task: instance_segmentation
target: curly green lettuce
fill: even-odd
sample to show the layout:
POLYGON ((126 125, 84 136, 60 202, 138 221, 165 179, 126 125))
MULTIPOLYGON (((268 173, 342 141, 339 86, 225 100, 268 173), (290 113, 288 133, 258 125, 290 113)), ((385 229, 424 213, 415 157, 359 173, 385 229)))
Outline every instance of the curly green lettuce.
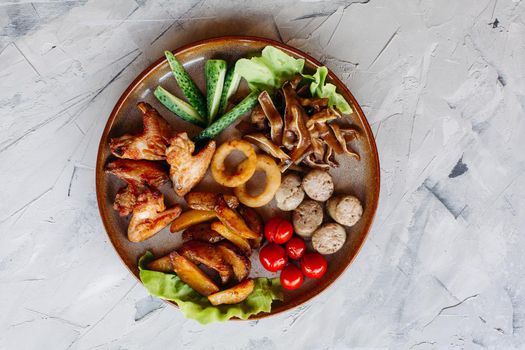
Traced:
POLYGON ((256 90, 260 91, 265 90, 271 91, 280 88, 286 81, 292 79, 296 74, 301 74, 306 82, 310 81, 310 91, 313 97, 328 98, 330 107, 335 107, 343 113, 347 114, 352 113, 352 108, 342 95, 336 92, 336 86, 330 83, 325 82, 329 70, 325 67, 319 67, 313 75, 303 74, 304 64, 304 59, 296 59, 282 51, 272 46, 266 46, 262 51, 261 56, 256 56, 249 59, 244 58, 237 61, 235 68, 237 74, 245 79, 252 90, 256 90))
MULTIPOLYGON (((348 114, 352 113, 352 109, 348 103, 341 94, 336 92, 336 85, 329 83, 325 83, 326 78, 328 74, 328 69, 324 66, 318 68, 313 76, 311 76, 312 81, 310 85, 310 91, 312 95, 321 98, 328 98, 328 105, 331 107, 336 107, 339 111, 343 113, 348 114)), ((304 76, 310 79, 310 76, 304 76)))
POLYGON ((231 318, 236 317, 242 319, 247 319, 252 315, 262 312, 270 312, 273 300, 283 300, 279 279, 259 278, 255 279, 255 287, 253 291, 246 300, 240 303, 232 305, 222 305, 214 306, 209 302, 207 298, 199 294, 190 287, 174 274, 159 272, 146 269, 147 264, 154 259, 153 254, 147 251, 139 260, 140 279, 150 294, 160 298, 176 302, 184 316, 196 320, 202 324, 225 321, 231 318))
POLYGON ((235 65, 235 69, 236 73, 244 78, 248 83, 252 90, 271 90, 279 88, 283 85, 285 81, 292 79, 297 74, 302 73, 305 61, 302 59, 295 59, 282 51, 272 46, 266 46, 262 51, 261 56, 256 56, 249 59, 244 58, 237 61, 235 65))

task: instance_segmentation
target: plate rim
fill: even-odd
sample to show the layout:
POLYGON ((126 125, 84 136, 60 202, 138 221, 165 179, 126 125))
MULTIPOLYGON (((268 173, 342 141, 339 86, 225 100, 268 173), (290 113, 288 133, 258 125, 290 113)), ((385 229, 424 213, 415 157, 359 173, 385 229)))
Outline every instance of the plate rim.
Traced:
MULTIPOLYGON (((359 254, 369 235, 376 216, 380 194, 380 169, 379 156, 374 135, 367 119, 361 107, 348 87, 327 67, 330 79, 350 97, 352 104, 363 124, 364 130, 371 136, 367 138, 371 146, 371 155, 375 172, 372 185, 377 189, 373 194, 372 205, 368 210, 372 210, 370 220, 363 229, 364 233, 354 254, 346 266, 327 280, 326 287, 321 290, 312 290, 306 293, 302 300, 292 300, 268 312, 262 312, 251 316, 245 321, 260 319, 276 315, 295 308, 305 304, 329 289, 349 268, 359 254)), ((105 200, 103 181, 105 175, 104 166, 106 161, 105 156, 105 145, 102 140, 107 139, 112 128, 115 120, 124 103, 141 82, 154 72, 166 61, 166 57, 160 57, 141 72, 127 87, 118 99, 109 116, 100 137, 97 154, 95 177, 97 204, 105 232, 111 243, 113 250, 119 258, 121 262, 135 279, 143 285, 139 278, 126 263, 116 247, 113 237, 109 233, 111 226, 102 205, 105 200)), ((170 51, 176 55, 189 51, 201 46, 216 45, 221 42, 234 41, 256 43, 261 43, 274 46, 297 55, 317 67, 324 66, 323 64, 308 54, 298 49, 276 40, 254 36, 231 35, 208 38, 192 42, 170 51)), ((177 303, 160 298, 165 302, 178 309, 177 303)), ((230 320, 241 320, 236 317, 230 320)))

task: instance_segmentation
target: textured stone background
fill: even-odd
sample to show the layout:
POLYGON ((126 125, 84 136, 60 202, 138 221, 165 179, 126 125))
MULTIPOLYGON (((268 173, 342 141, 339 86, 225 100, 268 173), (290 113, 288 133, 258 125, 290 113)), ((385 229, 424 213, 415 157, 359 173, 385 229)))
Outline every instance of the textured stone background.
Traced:
POLYGON ((176 1, 116 0, 0 2, 0 236, 0 349, 140 349, 171 348, 240 349, 297 349, 390 348, 408 349, 459 348, 483 348, 504 349, 525 347, 525 176, 525 1, 500 0, 247 1, 180 0, 176 1), (98 141, 106 120, 117 98, 138 73, 168 50, 198 39, 226 34, 247 34, 276 38, 316 56, 345 81, 363 107, 376 136, 381 160, 382 192, 379 210, 372 232, 354 264, 332 288, 300 309, 257 322, 215 324, 205 327, 182 317, 180 313, 148 295, 119 261, 108 242, 99 219, 94 189, 94 166, 98 141))

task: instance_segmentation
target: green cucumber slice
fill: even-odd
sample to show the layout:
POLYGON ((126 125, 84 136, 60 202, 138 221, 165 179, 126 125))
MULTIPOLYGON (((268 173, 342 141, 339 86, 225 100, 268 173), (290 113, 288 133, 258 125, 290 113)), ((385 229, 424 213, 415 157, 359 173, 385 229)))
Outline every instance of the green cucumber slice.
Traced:
POLYGON ((208 60, 205 65, 206 90, 207 94, 207 103, 208 125, 212 124, 214 117, 218 114, 222 94, 225 77, 227 69, 227 63, 223 60, 208 60))
POLYGON ((226 110, 228 103, 229 99, 234 95, 238 88, 239 84, 241 80, 241 76, 236 73, 235 67, 232 67, 227 73, 224 81, 224 85, 221 98, 219 112, 222 116, 226 110))
POLYGON ((253 91, 227 113, 223 115, 194 138, 194 142, 201 143, 207 140, 215 137, 239 118, 252 109, 258 102, 258 98, 259 92, 253 91))
POLYGON ((206 127, 206 122, 192 106, 186 102, 172 94, 166 90, 161 86, 157 86, 154 92, 155 97, 168 109, 182 119, 195 125, 202 127, 206 127))
POLYGON ((193 81, 182 65, 175 57, 172 52, 168 51, 164 51, 165 55, 167 59, 173 74, 184 95, 188 100, 191 105, 197 111, 201 117, 205 120, 207 119, 206 100, 202 93, 193 81))

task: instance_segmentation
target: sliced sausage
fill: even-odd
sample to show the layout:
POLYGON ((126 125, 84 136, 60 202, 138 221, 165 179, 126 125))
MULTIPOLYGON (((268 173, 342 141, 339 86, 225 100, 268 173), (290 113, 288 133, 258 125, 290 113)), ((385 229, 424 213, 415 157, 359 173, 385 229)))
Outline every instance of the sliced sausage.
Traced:
POLYGON ((309 172, 303 179, 302 186, 307 195, 314 200, 322 202, 328 200, 333 193, 334 189, 334 184, 331 175, 327 171, 316 169, 309 172))
POLYGON ((312 235, 315 230, 320 226, 323 220, 323 209, 320 203, 312 200, 305 200, 295 209, 292 216, 293 226, 296 233, 304 238, 309 239, 312 235))
POLYGON ((289 174, 284 177, 279 188, 275 194, 275 198, 278 208, 284 211, 290 211, 296 209, 300 204, 303 200, 305 195, 301 183, 301 178, 296 174, 289 174))
POLYGON ((315 250, 321 254, 325 255, 328 254, 332 254, 338 251, 343 245, 346 239, 346 233, 344 228, 340 225, 336 223, 329 223, 323 225, 317 230, 315 232, 312 237, 312 245, 315 250))
POLYGON ((338 195, 340 196, 335 196, 329 199, 327 203, 327 210, 329 214, 334 220, 340 224, 347 226, 352 226, 356 224, 360 219, 363 213, 363 209, 359 199, 354 196, 348 195, 338 195))

